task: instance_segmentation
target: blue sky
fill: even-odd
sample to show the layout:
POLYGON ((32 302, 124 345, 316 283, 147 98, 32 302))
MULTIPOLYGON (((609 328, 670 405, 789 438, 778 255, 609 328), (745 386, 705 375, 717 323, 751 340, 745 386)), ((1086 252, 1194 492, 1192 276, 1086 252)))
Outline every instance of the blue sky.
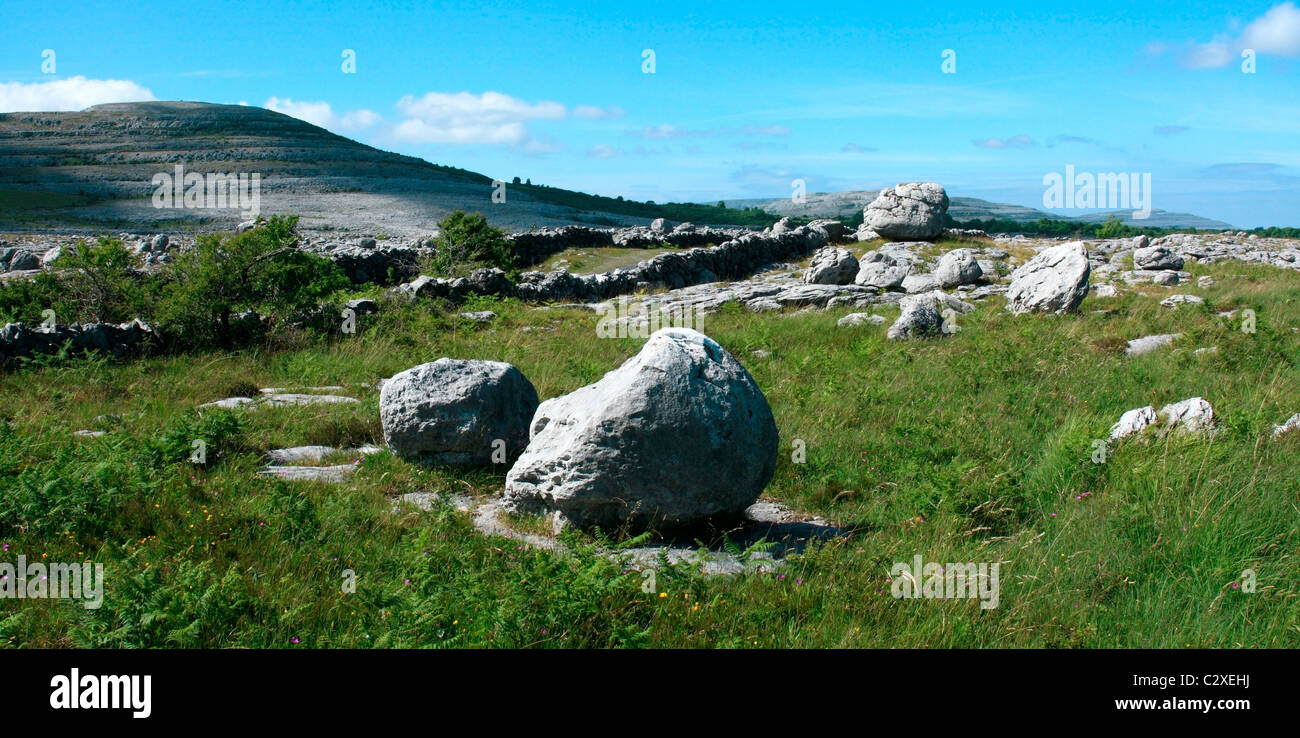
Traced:
POLYGON ((76 109, 99 102, 144 99, 245 103, 279 109, 374 146, 488 174, 637 199, 706 201, 790 195, 792 179, 805 179, 809 191, 872 189, 902 181, 937 180, 951 193, 1042 208, 1045 176, 1071 165, 1079 172, 1152 174, 1152 207, 1194 213, 1243 226, 1300 224, 1300 9, 1290 2, 1000 3, 913 3, 495 2, 458 6, 433 3, 167 3, 142 0, 131 3, 38 3, 10 9, 0 36, 0 111, 76 109), (1255 74, 1243 73, 1242 49, 1254 49, 1255 74), (355 74, 343 73, 344 49, 355 51, 355 74), (42 73, 44 50, 54 50, 54 74, 42 73), (955 73, 943 73, 944 50, 954 51, 955 73), (642 72, 647 48, 654 51, 654 74, 642 72))

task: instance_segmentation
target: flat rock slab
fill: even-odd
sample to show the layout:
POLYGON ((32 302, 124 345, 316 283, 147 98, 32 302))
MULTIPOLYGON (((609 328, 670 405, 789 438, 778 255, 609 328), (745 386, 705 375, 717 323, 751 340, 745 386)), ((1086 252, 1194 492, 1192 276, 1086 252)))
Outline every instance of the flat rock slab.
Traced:
POLYGON ((356 466, 352 464, 330 466, 268 466, 258 471, 259 475, 274 477, 290 481, 318 481, 332 483, 342 483, 355 471, 356 466))
MULTIPOLYGON (((620 561, 630 570, 656 569, 665 558, 670 566, 684 565, 698 568, 706 576, 772 571, 785 564, 784 558, 802 552, 810 541, 825 541, 849 536, 852 531, 821 518, 803 515, 777 502, 762 500, 747 508, 742 519, 729 529, 705 529, 682 533, 679 537, 665 539, 658 544, 629 549, 601 551, 610 559, 620 561), (744 549, 760 541, 770 544, 765 550, 736 555, 729 550, 737 546, 744 549), (701 550, 699 540, 710 542, 701 550)), ((495 500, 476 507, 472 512, 473 524, 482 534, 500 536, 542 549, 564 552, 566 548, 553 536, 518 531, 502 520, 500 500, 495 500)))
POLYGON ((1160 334, 1129 340, 1125 355, 1130 357, 1144 355, 1171 346, 1175 340, 1181 334, 1160 334))
POLYGON ((344 452, 350 452, 356 460, 363 456, 374 454, 383 451, 379 446, 369 445, 348 449, 341 449, 329 446, 315 445, 276 449, 267 452, 267 456, 273 463, 281 465, 317 465, 326 457, 332 454, 344 452))
POLYGON ((318 394, 281 393, 265 395, 264 404, 271 407, 316 405, 323 404, 355 404, 360 402, 355 398, 340 395, 318 394))
POLYGON ((288 393, 261 394, 258 398, 238 397, 227 398, 199 405, 199 408, 244 409, 252 412, 260 407, 278 407, 335 404, 354 404, 360 402, 355 398, 339 395, 288 393))

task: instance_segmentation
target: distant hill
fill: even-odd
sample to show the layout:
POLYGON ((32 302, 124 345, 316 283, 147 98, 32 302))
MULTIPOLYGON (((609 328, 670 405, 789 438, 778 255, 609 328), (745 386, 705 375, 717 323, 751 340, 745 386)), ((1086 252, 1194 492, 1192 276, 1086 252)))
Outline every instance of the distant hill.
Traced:
MULTIPOLYGON (((1042 218, 1086 222, 1102 222, 1112 215, 1116 215, 1126 224, 1151 227, 1194 227, 1200 229, 1228 229, 1230 224, 1185 213, 1175 213, 1156 209, 1144 220, 1133 220, 1131 210, 1093 213, 1072 217, 1018 205, 992 202, 978 198, 954 196, 950 195, 950 207, 948 213, 954 220, 963 221, 994 218, 1022 222, 1036 221, 1042 218)), ((776 199, 759 198, 727 201, 728 205, 734 207, 758 207, 774 215, 816 218, 852 218, 875 198, 879 191, 843 191, 831 193, 812 193, 807 195, 803 204, 796 204, 790 198, 776 199)))
POLYGON ((261 213, 298 213, 305 228, 419 236, 430 233, 438 220, 456 208, 481 211, 496 225, 513 228, 581 222, 609 225, 645 223, 657 216, 706 224, 766 225, 777 218, 764 212, 721 209, 710 205, 638 203, 538 185, 509 183, 504 203, 492 202, 492 177, 373 148, 295 118, 258 107, 190 102, 146 102, 98 105, 79 112, 0 114, 0 230, 70 230, 100 227, 115 229, 228 228, 242 218, 236 209, 155 209, 153 177, 183 164, 186 173, 258 173, 261 177, 261 213))

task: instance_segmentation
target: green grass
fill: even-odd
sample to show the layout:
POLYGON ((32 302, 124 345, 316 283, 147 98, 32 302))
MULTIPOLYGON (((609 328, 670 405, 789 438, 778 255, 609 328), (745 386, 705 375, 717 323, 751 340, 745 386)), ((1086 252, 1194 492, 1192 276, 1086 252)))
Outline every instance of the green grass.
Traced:
POLYGON ((890 343, 883 327, 836 328, 835 320, 853 309, 754 315, 734 305, 704 320, 704 330, 744 362, 772 405, 783 443, 768 497, 858 528, 854 535, 810 550, 777 573, 711 579, 680 569, 658 575, 659 595, 640 592, 641 577, 596 553, 585 536, 568 534, 569 555, 541 551, 474 532, 467 515, 442 505, 429 512, 395 504, 402 492, 433 491, 487 498, 501 490, 505 470, 424 470, 383 453, 367 459, 345 485, 282 482, 255 476, 267 448, 308 444, 351 445, 381 441, 374 381, 439 356, 504 360, 519 366, 545 399, 594 381, 640 349, 638 339, 597 339, 591 312, 532 309, 515 301, 482 299, 467 307, 393 306, 343 339, 289 341, 274 349, 164 357, 130 362, 46 362, 0 376, 0 556, 105 563, 105 604, 97 611, 66 601, 0 600, 0 644, 15 646, 287 647, 1233 647, 1300 647, 1298 488, 1300 437, 1270 439, 1271 427, 1299 410, 1300 274, 1230 262, 1191 270, 1218 277, 1204 307, 1160 308, 1160 297, 1189 289, 1147 287, 1110 299, 1087 299, 1079 315, 1011 317, 996 297, 959 319, 960 331, 942 341, 890 343), (1000 606, 987 612, 970 600, 894 600, 888 570, 917 554, 932 562, 1001 562, 1000 606), (1149 438, 1116 447, 1105 464, 1091 463, 1092 445, 1126 409, 1198 396, 1213 402, 1222 430, 1211 440, 1149 438), (358 406, 269 409, 241 415, 193 410, 200 403, 256 387, 334 385, 362 401, 358 406), (1182 333, 1173 350, 1126 360, 1124 340, 1165 331, 1182 333), (1248 306, 1258 314, 1258 332, 1249 335, 1214 312, 1248 306), (466 324, 455 313, 489 307, 501 316, 489 326, 466 324), (208 465, 186 461, 193 436, 208 440, 208 465), (1247 567, 1258 573, 1256 593, 1232 586, 1247 567), (806 464, 790 461, 795 438, 807 444, 806 464), (358 576, 355 594, 341 592, 346 569, 358 576), (99 439, 72 437, 81 428, 109 430, 99 439), (1219 353, 1195 358, 1191 349, 1212 344, 1219 353))
POLYGON ((661 253, 679 250, 671 247, 661 248, 622 248, 610 247, 594 248, 574 248, 566 249, 553 255, 540 265, 532 268, 541 271, 552 271, 558 266, 564 266, 573 274, 591 274, 607 272, 617 268, 635 266, 638 262, 650 260, 661 253))

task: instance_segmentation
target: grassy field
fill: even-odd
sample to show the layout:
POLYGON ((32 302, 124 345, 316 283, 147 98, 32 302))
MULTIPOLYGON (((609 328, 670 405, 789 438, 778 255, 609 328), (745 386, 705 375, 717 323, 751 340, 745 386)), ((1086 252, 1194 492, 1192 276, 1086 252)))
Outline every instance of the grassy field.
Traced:
POLYGON ((618 268, 634 266, 640 262, 649 260, 663 253, 680 249, 667 247, 665 248, 570 248, 556 253, 534 269, 541 271, 552 271, 559 266, 563 266, 572 274, 593 274, 611 271, 618 268))
POLYGON ((120 363, 80 360, 29 366, 0 375, 0 557, 105 563, 105 605, 96 611, 68 601, 0 600, 0 643, 8 646, 185 647, 1300 647, 1299 433, 1273 440, 1270 428, 1300 409, 1300 273, 1229 263, 1192 270, 1219 279, 1207 290, 1147 287, 1112 299, 1088 298, 1079 315, 1011 317, 994 297, 960 320, 958 333, 938 341, 891 343, 883 326, 835 327, 849 309, 753 315, 735 305, 705 319, 703 330, 740 358, 766 394, 780 428, 782 452, 765 496, 857 528, 853 535, 809 550, 776 573, 707 578, 682 568, 660 573, 655 594, 640 591, 641 577, 596 553, 587 535, 566 534, 573 553, 560 555, 477 534, 466 515, 444 505, 427 512, 395 501, 405 491, 441 491, 487 498, 501 490, 505 469, 458 472, 417 468, 383 453, 366 459, 346 484, 290 483, 255 476, 265 450, 281 446, 381 442, 375 381, 440 356, 502 360, 518 365, 545 399, 590 383, 640 349, 638 339, 597 339, 594 315, 489 299, 451 310, 432 305, 390 306, 349 337, 295 341, 254 351, 163 357, 120 363), (926 561, 1001 563, 1000 605, 985 611, 973 600, 897 600, 890 595, 889 568, 920 553, 926 561), (1103 464, 1092 463, 1093 444, 1126 409, 1194 397, 1212 402, 1221 428, 1211 439, 1149 437, 1119 444, 1103 464), (263 387, 337 385, 362 401, 355 406, 196 412, 197 404, 263 387), (1128 338, 1181 332, 1173 349, 1133 359, 1121 356, 1128 338), (1206 296, 1206 306, 1159 307, 1161 297, 1186 290, 1206 296), (1252 307, 1259 318, 1255 334, 1216 312, 1252 307), (501 317, 486 327, 456 317, 464 309, 493 309, 501 317), (207 465, 187 460, 193 437, 208 441, 207 465), (1246 568, 1258 574, 1254 593, 1237 586, 1246 568), (356 593, 341 592, 345 569, 356 573, 356 593), (796 438, 806 444, 806 463, 790 458, 796 438), (77 429, 106 429, 100 438, 74 437, 77 429))

